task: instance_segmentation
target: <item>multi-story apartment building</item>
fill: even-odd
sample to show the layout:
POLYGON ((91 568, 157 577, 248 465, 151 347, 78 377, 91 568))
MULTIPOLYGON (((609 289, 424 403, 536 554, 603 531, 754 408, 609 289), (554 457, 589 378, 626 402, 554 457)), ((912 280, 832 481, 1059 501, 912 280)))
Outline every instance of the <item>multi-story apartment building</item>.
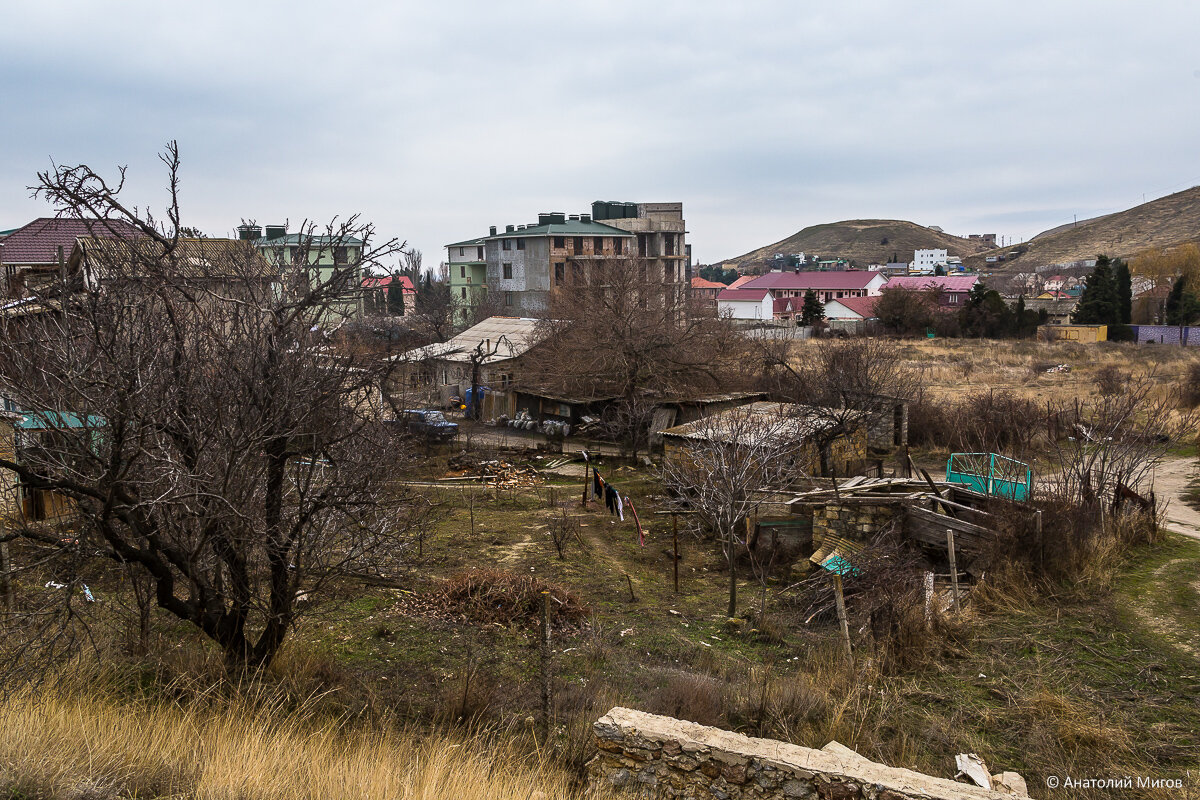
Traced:
POLYGON ((630 258, 644 260, 646 275, 671 288, 680 303, 686 298, 688 255, 681 203, 619 203, 596 201, 591 214, 542 213, 535 224, 507 225, 502 232, 494 225, 486 237, 449 245, 451 285, 458 299, 470 299, 471 291, 466 282, 468 275, 474 287, 479 275, 479 247, 483 245, 483 286, 503 312, 518 316, 545 312, 554 289, 579 277, 579 272, 590 262, 610 258, 630 258))
POLYGON ((478 238, 446 245, 448 276, 454 310, 454 325, 464 325, 469 322, 474 309, 484 301, 487 291, 487 263, 485 253, 485 238, 478 238))
POLYGON ((362 266, 363 242, 352 236, 337 237, 312 233, 289 233, 285 225, 267 225, 265 231, 257 225, 242 224, 238 227, 239 239, 251 241, 271 265, 281 270, 287 267, 301 267, 313 286, 331 280, 340 271, 350 270, 344 281, 344 289, 336 300, 330 303, 326 317, 323 321, 326 325, 335 325, 344 320, 361 318, 363 314, 362 266))

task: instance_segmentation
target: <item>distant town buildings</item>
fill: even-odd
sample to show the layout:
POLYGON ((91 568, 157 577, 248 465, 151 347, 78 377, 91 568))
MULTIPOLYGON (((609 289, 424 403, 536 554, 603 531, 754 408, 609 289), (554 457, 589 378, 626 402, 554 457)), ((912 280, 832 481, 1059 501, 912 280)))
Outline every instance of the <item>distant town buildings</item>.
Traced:
POLYGON ((946 267, 948 258, 948 251, 944 249, 919 249, 914 251, 914 258, 910 268, 911 272, 919 274, 933 274, 938 266, 946 267))

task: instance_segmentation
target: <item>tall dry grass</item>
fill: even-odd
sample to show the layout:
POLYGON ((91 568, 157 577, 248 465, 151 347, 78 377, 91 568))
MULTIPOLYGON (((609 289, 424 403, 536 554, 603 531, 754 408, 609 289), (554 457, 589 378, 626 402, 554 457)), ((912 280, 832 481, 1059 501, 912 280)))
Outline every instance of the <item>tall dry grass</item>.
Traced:
POLYGON ((436 735, 418 735, 379 727, 317 720, 316 716, 243 701, 215 701, 183 707, 145 701, 124 701, 61 690, 38 696, 10 696, 0 704, 0 793, 33 798, 187 797, 220 800, 297 800, 339 798, 450 800, 528 800, 532 797, 574 798, 583 796, 564 772, 508 743, 500 733, 459 739, 436 735))

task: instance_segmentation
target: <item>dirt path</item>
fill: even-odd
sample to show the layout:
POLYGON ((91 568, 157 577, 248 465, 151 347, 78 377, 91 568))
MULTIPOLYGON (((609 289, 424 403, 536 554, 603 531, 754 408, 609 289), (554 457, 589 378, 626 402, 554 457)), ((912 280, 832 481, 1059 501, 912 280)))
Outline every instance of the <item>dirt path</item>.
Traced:
POLYGON ((1166 523, 1168 527, 1192 538, 1200 539, 1200 512, 1188 505, 1184 501, 1182 496, 1189 484, 1200 472, 1200 462, 1193 458, 1164 460, 1156 469, 1153 480, 1158 497, 1169 501, 1166 516, 1166 523))

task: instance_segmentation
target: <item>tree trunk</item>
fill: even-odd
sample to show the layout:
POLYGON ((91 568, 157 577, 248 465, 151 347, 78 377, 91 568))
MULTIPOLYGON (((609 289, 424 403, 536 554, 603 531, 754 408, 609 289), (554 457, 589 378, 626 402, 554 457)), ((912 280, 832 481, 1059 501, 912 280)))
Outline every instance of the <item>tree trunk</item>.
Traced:
POLYGON ((729 566, 730 577, 727 616, 732 618, 736 615, 737 592, 736 558, 735 539, 734 534, 730 532, 727 538, 727 558, 729 566))

